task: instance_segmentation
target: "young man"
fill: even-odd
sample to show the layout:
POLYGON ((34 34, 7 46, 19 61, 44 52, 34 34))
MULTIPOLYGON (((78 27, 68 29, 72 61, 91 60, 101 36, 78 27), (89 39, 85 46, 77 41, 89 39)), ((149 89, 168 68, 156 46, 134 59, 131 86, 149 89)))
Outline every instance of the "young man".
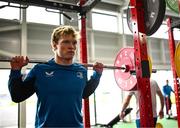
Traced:
MULTIPOLYGON (((154 121, 154 126, 156 125, 157 119, 157 114, 156 107, 157 109, 156 105, 157 107, 156 102, 156 93, 159 96, 160 100, 161 107, 160 108, 159 115, 160 119, 164 117, 163 111, 164 105, 164 101, 163 96, 158 86, 157 82, 151 79, 150 82, 151 94, 152 102, 152 106, 154 121)), ((140 115, 139 111, 140 113, 139 106, 139 92, 137 91, 130 91, 123 104, 122 107, 120 115, 119 115, 122 120, 124 117, 124 111, 127 107, 128 106, 133 95, 136 97, 136 107, 137 105, 136 109, 137 107, 136 114, 136 124, 137 128, 140 128, 140 115)))
POLYGON ((172 91, 174 94, 174 90, 173 92, 171 85, 170 87, 169 82, 170 81, 166 80, 166 83, 163 87, 163 94, 165 102, 166 108, 166 114, 168 117, 166 118, 170 118, 170 116, 172 113, 171 114, 171 109, 172 103, 170 98, 171 94, 172 91))
POLYGON ((8 85, 12 100, 18 103, 25 100, 35 93, 36 93, 38 99, 37 104, 35 128, 48 127, 77 127, 82 128, 83 126, 81 108, 82 110, 82 99, 88 98, 95 90, 99 83, 101 75, 103 71, 103 64, 96 62, 93 67, 94 71, 93 75, 91 76, 90 80, 87 80, 87 69, 82 65, 77 63, 73 63, 73 58, 75 54, 78 36, 78 34, 73 27, 69 26, 61 26, 53 30, 51 41, 51 45, 54 52, 54 58, 50 60, 46 63, 40 64, 35 65, 28 74, 24 80, 22 80, 21 69, 24 66, 28 64, 29 60, 27 57, 19 56, 13 57, 10 63, 11 67, 11 71, 8 85))

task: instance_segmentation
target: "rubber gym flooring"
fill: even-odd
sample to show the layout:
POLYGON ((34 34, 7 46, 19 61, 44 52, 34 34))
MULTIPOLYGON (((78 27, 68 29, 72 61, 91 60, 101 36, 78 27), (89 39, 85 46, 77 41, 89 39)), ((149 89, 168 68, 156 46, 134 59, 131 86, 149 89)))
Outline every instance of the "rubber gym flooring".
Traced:
MULTIPOLYGON (((160 123, 162 127, 159 127, 159 126, 155 128, 178 128, 177 120, 170 118, 172 119, 168 119, 164 118, 162 119, 158 119, 157 123, 160 123)), ((136 128, 136 125, 134 121, 130 122, 121 122, 123 121, 119 122, 115 125, 114 124, 113 128, 136 128)), ((93 128, 107 128, 102 126, 96 125, 98 126, 90 126, 93 128)))
MULTIPOLYGON (((161 123, 163 126, 163 128, 178 128, 177 121, 178 120, 172 119, 168 119, 165 118, 161 119, 157 119, 159 120, 157 122, 161 123)), ((135 122, 121 122, 117 123, 117 124, 112 127, 114 128, 136 128, 136 126, 135 122)))

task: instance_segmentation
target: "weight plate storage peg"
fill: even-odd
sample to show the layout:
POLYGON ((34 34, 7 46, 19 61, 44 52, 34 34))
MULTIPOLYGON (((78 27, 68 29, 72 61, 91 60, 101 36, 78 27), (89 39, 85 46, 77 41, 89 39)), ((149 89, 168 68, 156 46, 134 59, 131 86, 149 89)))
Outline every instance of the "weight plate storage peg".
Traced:
MULTIPOLYGON (((162 23, 165 15, 166 5, 166 4, 165 0, 143 0, 144 8, 145 27, 145 33, 147 36, 151 36, 153 34, 158 30, 162 23)), ((127 10, 127 23, 129 28, 132 33, 133 31, 131 15, 131 8, 134 8, 132 7, 131 7, 130 2, 127 10)))

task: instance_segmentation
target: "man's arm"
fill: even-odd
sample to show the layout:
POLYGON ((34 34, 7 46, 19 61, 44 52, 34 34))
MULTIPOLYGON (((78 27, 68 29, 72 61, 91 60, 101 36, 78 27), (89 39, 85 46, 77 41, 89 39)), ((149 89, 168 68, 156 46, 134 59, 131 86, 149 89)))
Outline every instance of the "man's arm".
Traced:
POLYGON ((164 85, 162 90, 164 95, 166 95, 165 87, 164 85))
POLYGON ((174 91, 170 85, 171 89, 171 90, 174 94, 174 91))
POLYGON ((21 102, 25 100, 32 95, 35 91, 34 86, 33 87, 35 80, 35 78, 30 78, 30 77, 24 81, 22 80, 22 76, 20 72, 22 71, 18 70, 11 70, 10 77, 9 76, 8 86, 9 90, 12 100, 13 101, 17 103, 21 102))
POLYGON ((98 62, 97 62, 93 65, 93 68, 94 72, 92 77, 91 75, 91 79, 88 81, 86 86, 83 92, 83 97, 84 99, 89 97, 93 92, 94 94, 94 92, 98 85, 103 71, 103 64, 98 62))
POLYGON ((11 70, 9 78, 8 85, 9 90, 12 100, 13 101, 18 103, 19 102, 23 101, 32 95, 35 91, 34 86, 33 86, 35 81, 35 77, 34 79, 33 76, 32 70, 30 71, 31 73, 27 74, 30 76, 28 77, 24 81, 22 80, 21 69, 29 63, 29 60, 27 56, 26 57, 22 56, 14 56, 16 57, 12 57, 11 62, 10 60, 11 70))
POLYGON ((164 117, 164 111, 163 113, 164 105, 164 98, 160 89, 158 90, 157 91, 157 95, 159 96, 161 107, 160 108, 159 115, 160 119, 164 117))
POLYGON ((125 112, 125 110, 129 104, 132 97, 132 95, 128 95, 125 100, 122 106, 122 107, 121 111, 119 115, 121 119, 123 119, 125 115, 124 110, 125 112))
POLYGON ((83 97, 84 99, 89 97, 92 93, 94 93, 95 90, 99 84, 100 78, 101 76, 102 75, 97 72, 94 72, 89 81, 87 81, 86 87, 84 89, 83 93, 83 97))

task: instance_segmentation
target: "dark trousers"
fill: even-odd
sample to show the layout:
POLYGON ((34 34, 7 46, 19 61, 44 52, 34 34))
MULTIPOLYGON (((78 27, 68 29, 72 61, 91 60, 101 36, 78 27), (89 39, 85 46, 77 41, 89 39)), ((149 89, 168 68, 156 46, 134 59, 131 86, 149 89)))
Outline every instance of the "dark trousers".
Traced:
POLYGON ((166 112, 167 115, 169 115, 169 110, 171 110, 172 103, 170 97, 166 97, 164 98, 165 100, 166 112))

